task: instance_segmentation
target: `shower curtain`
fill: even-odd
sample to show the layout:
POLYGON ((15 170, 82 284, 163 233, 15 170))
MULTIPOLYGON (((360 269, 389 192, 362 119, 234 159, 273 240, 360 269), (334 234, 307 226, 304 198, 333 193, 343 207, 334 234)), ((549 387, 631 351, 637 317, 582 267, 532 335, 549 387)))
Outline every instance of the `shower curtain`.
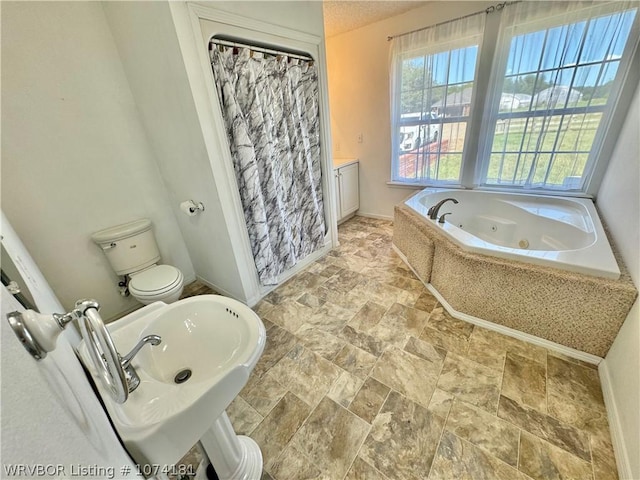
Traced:
POLYGON ((228 138, 253 255, 261 285, 277 284, 278 275, 324 245, 325 227, 321 180, 318 90, 317 70, 312 61, 293 59, 283 55, 271 55, 253 51, 249 48, 212 46, 211 62, 228 138))

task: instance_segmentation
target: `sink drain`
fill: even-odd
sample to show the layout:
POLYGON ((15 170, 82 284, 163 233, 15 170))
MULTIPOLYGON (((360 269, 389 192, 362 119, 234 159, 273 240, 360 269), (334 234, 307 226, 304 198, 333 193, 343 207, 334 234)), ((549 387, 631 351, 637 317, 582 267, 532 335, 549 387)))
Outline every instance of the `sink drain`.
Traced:
POLYGON ((192 373, 191 369, 186 368, 180 371, 176 374, 174 378, 174 382, 177 384, 181 384, 185 382, 191 377, 192 373))

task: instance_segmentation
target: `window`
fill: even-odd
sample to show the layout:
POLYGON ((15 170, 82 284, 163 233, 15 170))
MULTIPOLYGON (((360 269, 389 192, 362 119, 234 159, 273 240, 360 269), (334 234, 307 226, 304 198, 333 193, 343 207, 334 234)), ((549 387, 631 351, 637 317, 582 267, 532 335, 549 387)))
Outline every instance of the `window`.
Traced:
POLYGON ((598 152, 597 133, 612 95, 624 50, 633 24, 636 9, 611 12, 612 5, 605 5, 572 13, 538 19, 536 14, 521 8, 513 20, 514 25, 503 29, 504 33, 501 42, 508 50, 506 62, 494 84, 493 98, 497 100, 490 122, 491 130, 487 131, 482 180, 483 185, 582 191, 598 152))
POLYGON ((461 179, 463 154, 470 117, 480 44, 485 19, 480 16, 474 19, 465 19, 445 25, 430 32, 417 32, 408 39, 403 39, 404 45, 396 60, 397 94, 393 100, 394 122, 393 171, 392 180, 400 182, 423 182, 437 184, 459 184, 461 179))
POLYGON ((490 46, 494 57, 492 67, 484 73, 489 81, 487 91, 474 92, 474 85, 480 83, 475 72, 479 57, 480 40, 475 46, 468 46, 428 55, 407 57, 400 72, 401 114, 394 129, 400 140, 393 164, 392 180, 427 185, 462 184, 463 169, 475 186, 584 192, 600 156, 602 143, 630 62, 630 53, 638 41, 636 9, 616 3, 597 2, 585 8, 585 3, 571 2, 549 3, 521 2, 505 8, 500 20, 500 33, 496 44, 490 46), (448 58, 448 76, 438 75, 437 57, 448 58), (426 145, 407 141, 409 135, 432 141, 426 145), (423 65, 423 82, 412 72, 423 65), (481 98, 472 112, 474 94, 481 98), (483 124, 474 130, 470 127, 474 121, 483 124), (433 140, 435 128, 439 128, 437 141, 433 140), (422 92, 420 109, 416 99, 422 92), (476 142, 469 141, 475 130, 476 142))

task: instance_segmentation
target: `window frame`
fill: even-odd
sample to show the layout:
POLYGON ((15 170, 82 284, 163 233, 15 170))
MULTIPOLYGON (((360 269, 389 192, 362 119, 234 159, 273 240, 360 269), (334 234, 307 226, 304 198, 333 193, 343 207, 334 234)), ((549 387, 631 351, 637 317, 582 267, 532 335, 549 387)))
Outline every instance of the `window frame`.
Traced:
MULTIPOLYGON (((389 185, 416 187, 462 188, 465 168, 467 161, 467 153, 470 140, 468 133, 471 129, 475 102, 477 95, 477 83, 479 75, 481 57, 484 47, 484 33, 479 35, 477 46, 478 52, 474 73, 472 92, 470 103, 470 114, 466 116, 441 117, 436 124, 441 127, 439 136, 442 136, 442 128, 445 124, 466 123, 466 132, 462 152, 455 152, 461 155, 461 166, 458 181, 437 181, 433 182, 417 181, 402 181, 397 179, 398 175, 400 143, 395 133, 403 126, 410 125, 433 125, 434 123, 422 121, 405 122, 404 124, 400 121, 391 124, 392 134, 392 153, 389 185)), ((443 52, 451 52, 458 49, 466 48, 477 45, 473 42, 467 42, 463 40, 451 40, 442 43, 435 47, 425 47, 406 54, 402 54, 392 66, 398 79, 401 79, 402 62, 408 59, 436 55, 443 52)), ((445 88, 461 85, 470 82, 444 83, 445 88)), ((401 93, 401 82, 397 82, 400 92, 391 92, 392 96, 397 94, 400 99, 401 93)), ((438 150, 438 161, 442 151, 438 150)), ((429 115, 422 112, 422 117, 429 115)))
MULTIPOLYGON (((488 157, 493 139, 494 123, 488 121, 487 112, 491 112, 491 106, 498 101, 502 93, 491 87, 495 74, 503 79, 508 55, 508 45, 503 48, 507 49, 496 56, 496 51, 499 46, 499 33, 504 10, 487 15, 477 60, 473 94, 471 101, 471 114, 467 119, 467 128, 459 184, 448 184, 429 182, 401 182, 393 180, 397 161, 391 159, 389 185, 423 188, 457 188, 507 192, 530 193, 541 195, 594 198, 598 191, 617 141, 621 129, 629 112, 631 100, 636 90, 640 88, 640 6, 636 6, 637 10, 629 35, 634 41, 628 42, 620 61, 619 69, 620 81, 611 92, 606 106, 602 109, 603 117, 596 131, 594 142, 587 163, 590 171, 585 170, 581 189, 571 190, 554 189, 546 187, 529 188, 524 186, 486 184, 486 172, 489 164, 488 157)), ((391 124, 392 145, 398 145, 393 137, 398 126, 391 124)), ((553 24, 546 28, 553 28, 553 24)))

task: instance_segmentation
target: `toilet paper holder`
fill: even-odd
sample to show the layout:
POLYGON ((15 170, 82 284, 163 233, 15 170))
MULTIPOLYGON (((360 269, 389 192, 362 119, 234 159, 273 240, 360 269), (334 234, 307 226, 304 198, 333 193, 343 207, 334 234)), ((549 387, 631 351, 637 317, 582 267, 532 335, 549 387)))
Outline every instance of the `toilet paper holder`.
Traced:
POLYGON ((186 215, 193 216, 205 210, 204 204, 201 202, 197 202, 197 203, 192 200, 188 200, 180 203, 180 208, 186 215))

